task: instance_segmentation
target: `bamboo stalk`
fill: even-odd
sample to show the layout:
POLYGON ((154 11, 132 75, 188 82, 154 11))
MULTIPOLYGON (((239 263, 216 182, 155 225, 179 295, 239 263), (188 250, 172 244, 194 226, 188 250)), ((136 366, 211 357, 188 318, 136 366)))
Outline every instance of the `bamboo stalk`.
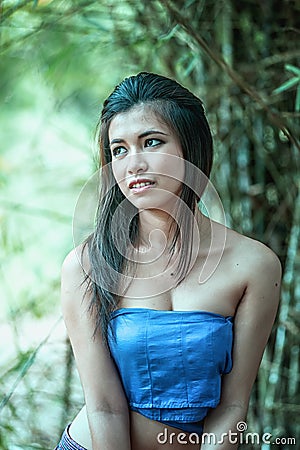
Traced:
POLYGON ((285 269, 283 276, 282 287, 282 298, 279 311, 279 323, 276 335, 274 353, 274 357, 270 371, 268 389, 266 393, 266 407, 270 409, 275 402, 276 393, 280 386, 280 378, 285 347, 285 343, 287 338, 286 333, 286 327, 284 324, 288 319, 289 308, 291 301, 291 287, 299 242, 300 232, 299 226, 300 214, 300 192, 298 192, 295 207, 292 226, 289 239, 285 269))
POLYGON ((267 114, 271 122, 282 131, 282 132, 297 149, 300 150, 300 143, 296 137, 286 124, 281 115, 273 110, 271 110, 268 104, 263 98, 240 74, 230 67, 224 59, 214 48, 214 51, 194 29, 190 22, 179 12, 170 0, 159 0, 162 5, 167 7, 170 14, 178 24, 180 24, 185 30, 198 44, 207 55, 233 80, 235 84, 258 104, 267 114))

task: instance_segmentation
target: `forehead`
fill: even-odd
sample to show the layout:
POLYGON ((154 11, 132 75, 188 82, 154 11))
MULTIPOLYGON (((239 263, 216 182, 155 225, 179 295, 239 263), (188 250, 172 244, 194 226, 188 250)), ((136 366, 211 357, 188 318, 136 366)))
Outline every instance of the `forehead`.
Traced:
POLYGON ((112 120, 108 130, 109 134, 109 139, 120 138, 129 135, 139 135, 145 131, 152 130, 161 131, 170 135, 175 133, 170 128, 152 107, 148 105, 138 105, 125 112, 117 114, 112 120))

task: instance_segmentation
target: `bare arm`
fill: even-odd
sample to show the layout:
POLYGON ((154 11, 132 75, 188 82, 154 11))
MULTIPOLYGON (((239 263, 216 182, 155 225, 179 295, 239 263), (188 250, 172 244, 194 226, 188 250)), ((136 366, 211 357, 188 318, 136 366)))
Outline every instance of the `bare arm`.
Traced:
POLYGON ((79 249, 72 251, 66 258, 62 266, 61 287, 61 300, 64 319, 73 350, 83 389, 84 393, 92 442, 93 450, 109 450, 130 449, 129 418, 127 403, 118 374, 108 350, 102 340, 100 331, 92 338, 95 324, 88 311, 89 295, 84 298, 85 283, 81 286, 85 274, 78 260, 79 249))
POLYGON ((246 416, 252 387, 255 380, 262 356, 274 322, 279 301, 281 270, 279 261, 275 254, 264 246, 257 244, 252 258, 247 261, 247 285, 244 295, 239 304, 235 318, 234 329, 233 365, 232 371, 223 377, 221 402, 216 409, 211 411, 205 421, 204 433, 214 433, 217 439, 215 445, 209 444, 208 440, 201 445, 201 450, 213 449, 232 450, 238 448, 238 443, 233 443, 233 439, 228 437, 229 429, 233 433, 237 432, 237 422, 245 420, 246 416))

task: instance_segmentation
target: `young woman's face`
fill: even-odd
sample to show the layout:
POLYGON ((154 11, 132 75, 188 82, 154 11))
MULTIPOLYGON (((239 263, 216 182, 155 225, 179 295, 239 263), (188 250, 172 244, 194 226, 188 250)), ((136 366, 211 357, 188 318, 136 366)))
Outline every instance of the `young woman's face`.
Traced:
POLYGON ((181 145, 177 136, 153 111, 149 106, 140 105, 115 116, 109 127, 109 139, 112 158, 112 168, 115 179, 124 195, 139 209, 159 208, 167 210, 180 194, 184 177, 184 163, 181 145))

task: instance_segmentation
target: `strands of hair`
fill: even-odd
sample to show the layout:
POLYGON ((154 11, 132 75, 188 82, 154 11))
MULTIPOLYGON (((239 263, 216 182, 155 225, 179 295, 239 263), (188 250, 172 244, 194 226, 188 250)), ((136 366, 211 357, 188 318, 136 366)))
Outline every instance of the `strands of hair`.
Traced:
POLYGON ((106 343, 110 314, 117 306, 120 298, 128 286, 121 282, 124 275, 134 276, 135 267, 128 252, 128 241, 137 246, 139 238, 138 209, 126 199, 114 179, 110 166, 111 158, 109 143, 109 129, 112 119, 118 114, 123 113, 138 105, 146 105, 176 133, 181 144, 183 156, 187 164, 178 208, 174 222, 170 230, 170 261, 176 248, 180 249, 179 261, 173 275, 179 283, 183 280, 189 269, 192 251, 192 239, 181 239, 181 235, 191 237, 193 232, 193 215, 205 184, 190 167, 197 167, 208 178, 210 174, 213 157, 213 148, 212 137, 201 100, 174 80, 152 73, 142 72, 137 75, 126 78, 118 85, 104 103, 97 135, 100 152, 100 164, 102 171, 100 195, 96 218, 95 230, 84 242, 83 253, 87 245, 91 269, 86 279, 91 296, 90 309, 95 318, 95 332, 100 328, 106 343), (183 214, 183 202, 190 210, 192 214, 183 214), (118 227, 114 227, 115 214, 118 214, 118 227), (199 192, 199 183, 204 185, 199 192), (196 193, 192 186, 198 186, 196 193))

